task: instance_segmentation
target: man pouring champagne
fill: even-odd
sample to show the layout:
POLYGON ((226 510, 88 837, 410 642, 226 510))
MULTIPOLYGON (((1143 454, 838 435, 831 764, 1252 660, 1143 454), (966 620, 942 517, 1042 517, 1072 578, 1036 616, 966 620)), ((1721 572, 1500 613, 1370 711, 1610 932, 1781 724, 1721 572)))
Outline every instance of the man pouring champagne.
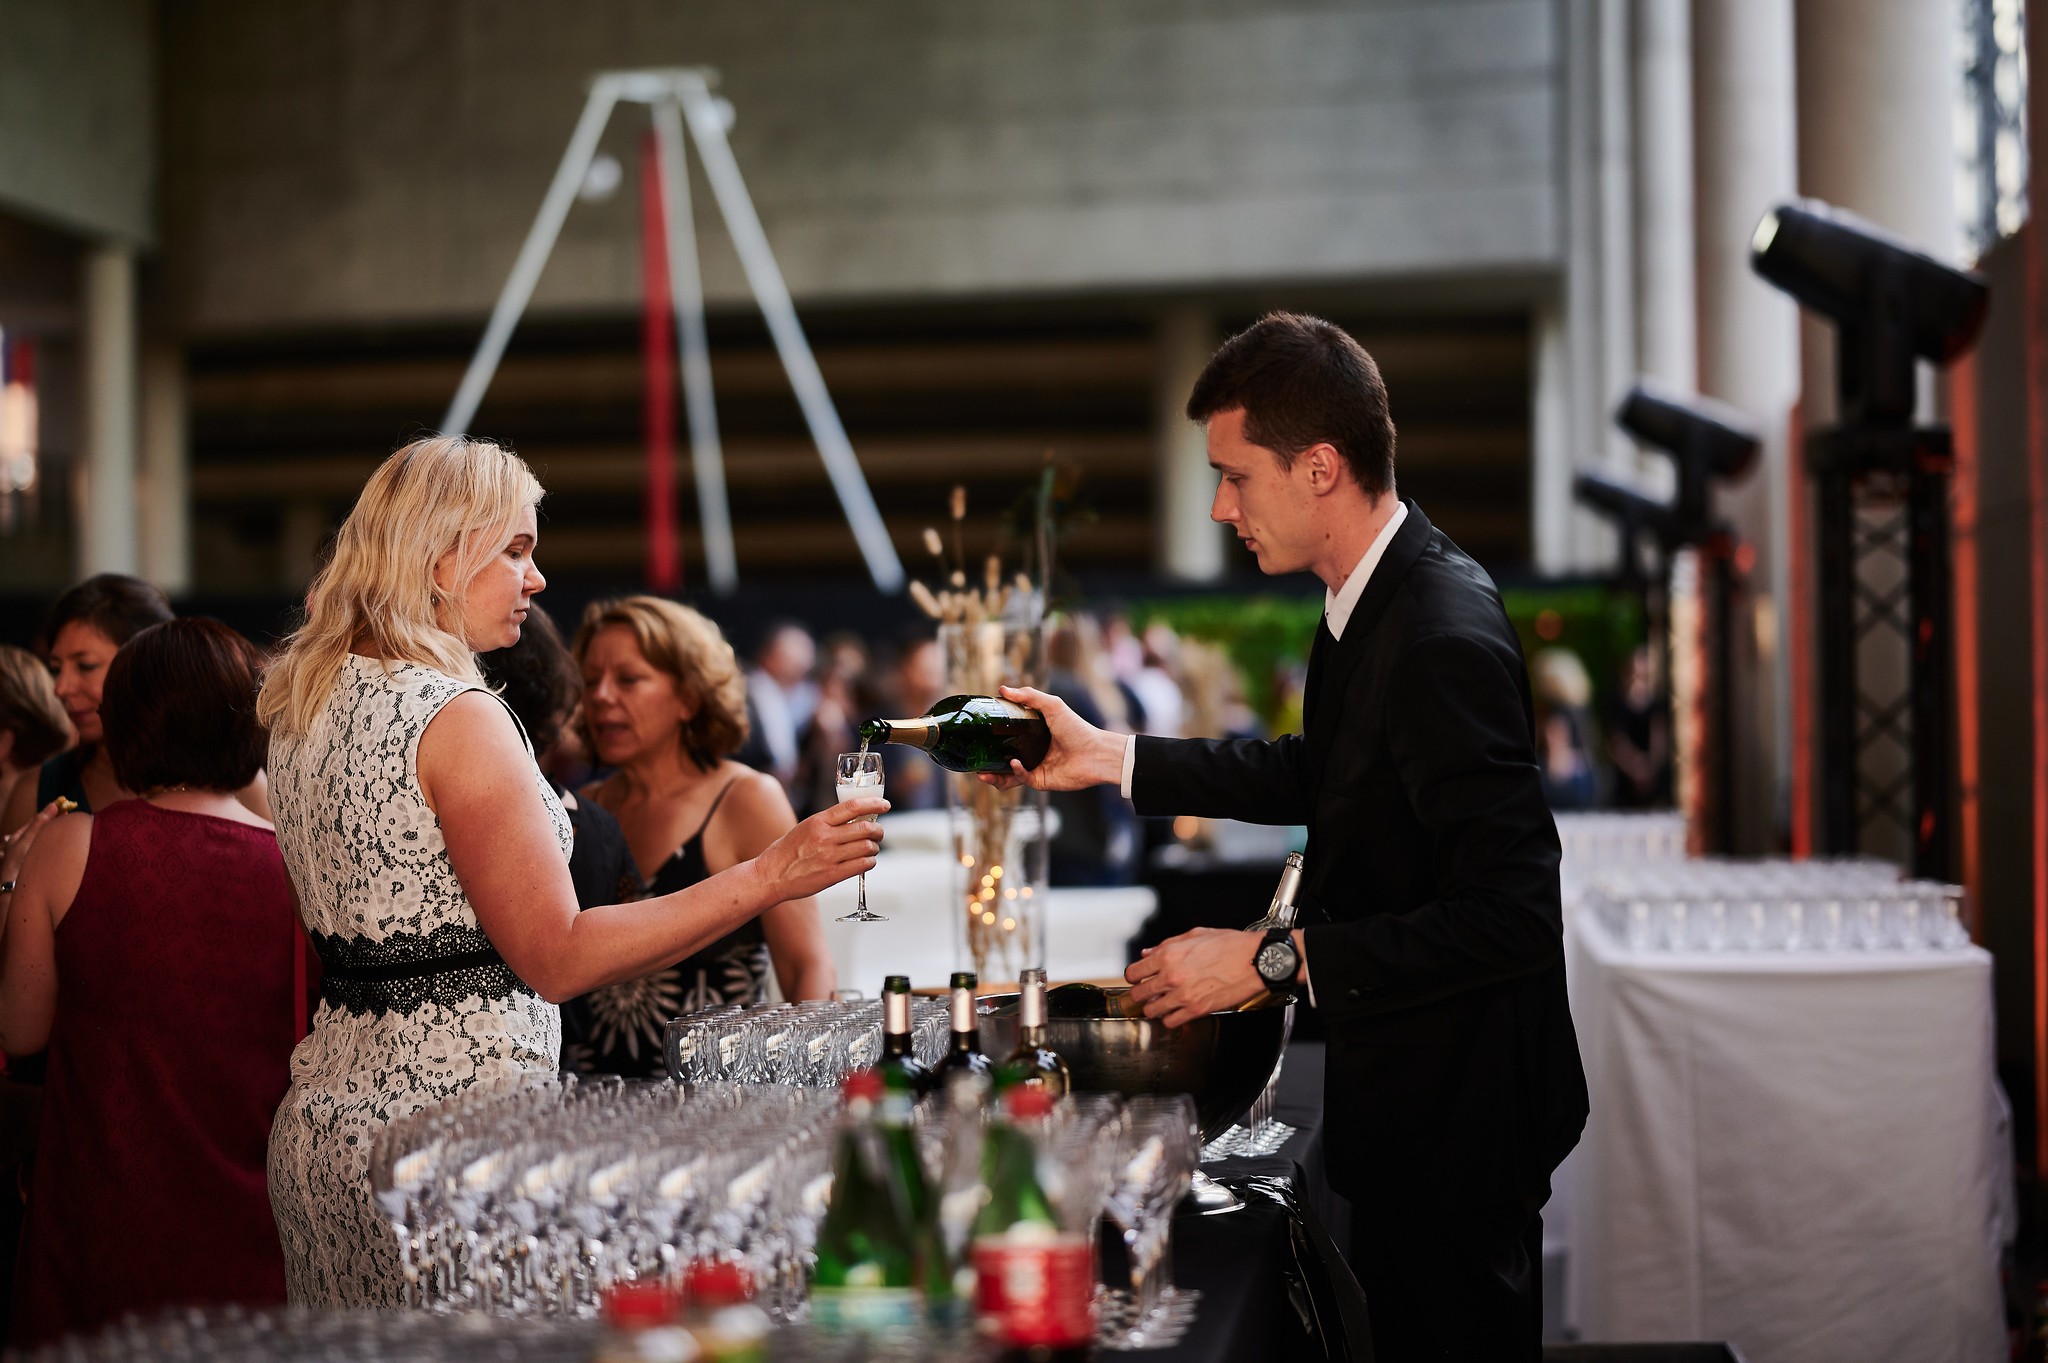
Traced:
POLYGON ((1351 1262, 1367 1293, 1379 1360, 1539 1358, 1541 1215, 1553 1169, 1579 1138, 1588 1098, 1565 993, 1557 832, 1541 789, 1525 663, 1494 586, 1482 569, 1394 490, 1394 429, 1378 366, 1350 335, 1320 319, 1273 313, 1224 343, 1196 383, 1185 413, 1206 426, 1209 461, 1220 477, 1211 517, 1231 527, 1269 575, 1313 571, 1326 586, 1325 611, 1310 657, 1301 733, 1269 741, 1132 738, 1095 729, 1054 696, 1025 688, 1003 693, 1044 713, 1053 741, 1043 761, 982 780, 1062 791, 1115 782, 1142 814, 1216 817, 1309 827, 1301 926, 1253 933, 1198 928, 1155 947, 1126 971, 1134 1001, 1169 1026, 1242 1004, 1272 986, 1301 988, 1326 1021, 1329 1180, 1354 1206, 1351 1262))

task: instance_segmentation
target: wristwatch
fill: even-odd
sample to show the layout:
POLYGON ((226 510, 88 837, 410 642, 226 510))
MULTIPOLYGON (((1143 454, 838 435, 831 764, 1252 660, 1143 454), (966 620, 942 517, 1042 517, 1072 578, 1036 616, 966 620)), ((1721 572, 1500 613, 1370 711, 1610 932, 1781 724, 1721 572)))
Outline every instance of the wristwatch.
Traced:
POLYGON ((1299 954, 1293 942, 1291 929, 1284 927, 1274 927, 1265 932, 1254 958, 1254 965, 1261 979, 1270 991, 1292 997, 1295 992, 1295 977, 1301 964, 1299 954))

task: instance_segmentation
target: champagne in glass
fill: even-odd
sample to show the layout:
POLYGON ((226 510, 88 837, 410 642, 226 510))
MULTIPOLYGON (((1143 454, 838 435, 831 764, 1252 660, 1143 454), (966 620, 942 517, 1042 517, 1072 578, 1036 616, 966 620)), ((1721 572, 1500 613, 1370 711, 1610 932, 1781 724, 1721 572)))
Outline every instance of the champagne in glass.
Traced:
MULTIPOLYGON (((867 751, 865 744, 860 752, 839 754, 837 758, 836 794, 840 801, 872 796, 881 797, 884 793, 884 779, 881 753, 867 751)), ((865 893, 865 872, 858 880, 857 906, 854 912, 840 917, 837 921, 870 922, 888 921, 886 917, 872 913, 867 908, 865 893)))

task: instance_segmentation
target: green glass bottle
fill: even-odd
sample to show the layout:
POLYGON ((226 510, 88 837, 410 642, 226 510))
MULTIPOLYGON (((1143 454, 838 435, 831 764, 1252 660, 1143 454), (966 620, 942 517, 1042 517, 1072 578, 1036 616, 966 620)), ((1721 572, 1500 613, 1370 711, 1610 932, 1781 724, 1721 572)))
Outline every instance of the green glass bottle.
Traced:
POLYGON ((916 1058, 914 1053, 910 982, 908 976, 892 975, 885 978, 882 994, 883 1010, 883 1046, 876 1067, 886 1085, 907 1090, 915 1097, 922 1098, 933 1090, 937 1081, 931 1069, 916 1058))
POLYGON ((1071 1089, 1070 1072, 1064 1059, 1046 1043, 1046 986, 1044 969, 1030 967, 1021 973, 1019 1003, 1019 1042, 998 1070, 997 1083, 1004 1088, 1019 1086, 1044 1090, 1051 1097, 1064 1097, 1071 1089))
POLYGON ((1045 758, 1051 743, 1050 729, 1041 715, 1030 708, 995 697, 951 696, 938 701, 921 718, 892 720, 870 719, 859 728, 863 744, 898 743, 923 749, 940 767, 963 773, 1008 771, 1013 757, 1030 770, 1045 758))
POLYGON ((907 1145, 908 1095, 887 1089, 879 1075, 871 1070, 850 1075, 845 1084, 846 1116, 835 1155, 832 1197, 818 1232, 810 1296, 813 1319, 821 1329, 878 1330, 911 1328, 920 1320, 920 1238, 910 1190, 922 1187, 921 1171, 914 1184, 905 1185, 886 1127, 884 1107, 902 1107, 901 1122, 907 1145))
POLYGON ((987 1075, 993 1070, 994 1062, 980 1047, 976 1006, 977 977, 974 972, 954 972, 950 982, 950 1037, 947 1051, 935 1067, 942 1083, 956 1070, 987 1075))
POLYGON ((986 1196, 975 1222, 971 1254, 976 1285, 976 1314, 979 1331, 998 1347, 997 1359, 1050 1363, 1088 1357, 1095 1337, 1092 1246, 1084 1234, 1064 1227, 1039 1175, 1040 1140, 1054 1101, 1043 1089, 1013 1088, 1005 1094, 1002 1117, 991 1123, 984 1144, 982 1173, 986 1196))

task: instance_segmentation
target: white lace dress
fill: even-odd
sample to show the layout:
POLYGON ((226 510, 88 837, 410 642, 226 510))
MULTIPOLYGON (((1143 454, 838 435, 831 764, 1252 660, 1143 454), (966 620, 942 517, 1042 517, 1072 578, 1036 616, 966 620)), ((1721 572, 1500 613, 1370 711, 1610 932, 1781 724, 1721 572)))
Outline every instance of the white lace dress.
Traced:
MULTIPOLYGON (((420 736, 443 704, 474 685, 428 669, 350 655, 319 721, 303 736, 273 740, 268 771, 278 839, 325 977, 311 1030, 292 1056, 292 1083, 276 1115, 269 1150, 269 1188, 284 1252, 288 1295, 293 1304, 342 1307, 393 1306, 403 1301, 395 1233, 373 1206, 367 1180, 371 1141, 380 1126, 480 1080, 557 1068, 561 1041, 558 1010, 520 982, 491 947, 450 866, 438 820, 418 790, 416 758, 420 736)), ((534 796, 546 804, 566 859, 572 827, 555 794, 536 767, 534 796)))

